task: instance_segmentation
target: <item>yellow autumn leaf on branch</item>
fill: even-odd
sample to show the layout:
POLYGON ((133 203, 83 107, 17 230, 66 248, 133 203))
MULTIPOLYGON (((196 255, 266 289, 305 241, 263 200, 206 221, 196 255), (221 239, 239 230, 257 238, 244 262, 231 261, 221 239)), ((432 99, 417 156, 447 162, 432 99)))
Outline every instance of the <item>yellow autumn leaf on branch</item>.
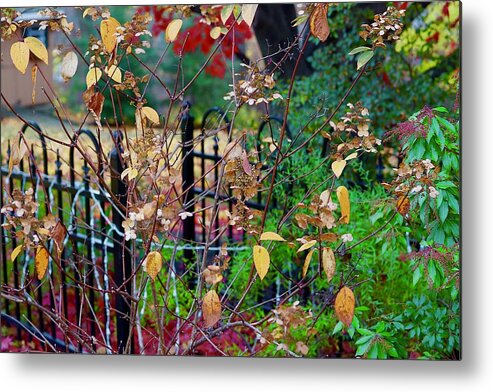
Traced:
POLYGON ((183 22, 181 19, 175 19, 170 22, 167 27, 165 33, 165 39, 167 43, 170 43, 175 41, 182 26, 183 22))
POLYGON ((114 80, 117 83, 122 83, 122 73, 120 69, 115 65, 113 65, 111 66, 106 68, 106 72, 110 78, 114 80))
POLYGON ((331 248, 324 248, 322 254, 322 266, 325 273, 327 277, 327 282, 328 280, 329 284, 335 274, 336 266, 335 256, 331 248))
POLYGON ((24 42, 15 42, 11 47, 10 51, 10 55, 13 63, 16 68, 23 74, 25 74, 27 67, 29 62, 30 52, 28 45, 24 42))
POLYGON ((256 244, 253 248, 253 258, 255 267, 259 276, 262 281, 268 271, 270 264, 270 257, 267 249, 256 244))
POLYGON ((115 49, 117 42, 117 36, 116 38, 117 28, 121 25, 115 18, 111 17, 110 18, 102 20, 100 26, 101 37, 105 48, 107 52, 111 52, 115 49))
POLYGON ((341 212, 341 216, 340 221, 343 223, 348 224, 350 220, 350 205, 349 194, 347 188, 344 186, 339 186, 336 191, 336 194, 340 204, 341 212))
POLYGON ((333 162, 331 166, 332 170, 336 176, 338 178, 339 178, 346 165, 346 161, 344 160, 337 160, 333 162))
POLYGON ((46 273, 48 266, 49 254, 45 247, 41 246, 40 245, 37 249, 35 259, 35 268, 38 280, 42 279, 46 273))
POLYGON ((202 310, 203 316, 205 323, 205 327, 209 328, 213 326, 220 320, 221 316, 221 310, 222 312, 220 300, 217 294, 214 290, 209 290, 206 294, 203 299, 202 306, 202 310))
POLYGON ((48 52, 44 44, 38 39, 34 37, 27 37, 23 40, 28 46, 30 51, 38 58, 48 65, 48 52))
POLYGON ((304 264, 302 270, 302 275, 303 279, 305 277, 309 267, 313 254, 317 249, 311 249, 307 255, 305 259, 304 264))
POLYGON ((159 124, 159 122, 160 122, 158 113, 152 108, 150 107, 142 107, 142 112, 146 118, 150 120, 152 123, 159 124))
POLYGON ((260 240, 282 241, 286 241, 285 239, 276 233, 274 232, 265 232, 261 234, 260 240))
POLYGON ((301 252, 314 246, 317 242, 316 240, 311 240, 301 246, 297 251, 297 253, 301 252))
POLYGON ((101 77, 102 73, 101 69, 94 67, 90 68, 86 76, 86 84, 88 89, 93 85, 97 83, 101 77))
POLYGON ((11 260, 13 263, 23 249, 24 244, 20 244, 14 249, 13 250, 11 254, 11 260))
POLYGON ((344 286, 338 293, 335 300, 335 311, 336 315, 340 321, 344 324, 349 327, 351 323, 354 316, 355 300, 354 295, 351 289, 346 286, 344 286))
POLYGON ((154 281, 161 269, 162 269, 163 261, 162 257, 160 253, 156 251, 151 251, 147 256, 144 261, 144 266, 146 271, 150 278, 154 281))

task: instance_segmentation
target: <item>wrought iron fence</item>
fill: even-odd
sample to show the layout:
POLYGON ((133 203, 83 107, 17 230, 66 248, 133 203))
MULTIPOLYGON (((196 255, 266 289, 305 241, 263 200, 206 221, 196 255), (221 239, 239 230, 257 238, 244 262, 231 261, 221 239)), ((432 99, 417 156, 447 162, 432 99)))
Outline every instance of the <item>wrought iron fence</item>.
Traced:
MULTIPOLYGON (((41 154, 37 156, 32 145, 28 159, 23 159, 9 175, 8 156, 3 159, 0 172, 2 188, 0 196, 0 207, 3 208, 14 189, 25 190, 31 186, 40 205, 40 214, 52 213, 67 227, 67 235, 59 263, 50 262, 48 276, 40 281, 31 272, 34 257, 27 252, 10 261, 10 253, 19 245, 14 232, 1 227, 0 282, 2 287, 1 322, 15 328, 17 340, 31 340, 35 338, 42 342, 47 351, 81 352, 94 336, 108 343, 107 352, 133 353, 133 327, 130 323, 131 301, 130 296, 132 267, 135 261, 125 242, 123 224, 126 213, 121 207, 126 205, 127 185, 120 177, 125 168, 119 149, 124 135, 118 131, 112 135, 116 145, 108 156, 103 158, 101 147, 95 135, 90 130, 81 130, 76 137, 88 139, 97 160, 89 162, 85 159, 77 160, 75 148, 70 146, 69 161, 65 163, 57 150, 53 168, 49 163, 47 144, 42 130, 37 123, 23 125, 21 131, 34 130, 40 138, 41 154), (103 165, 109 166, 111 192, 118 200, 114 200, 94 174, 103 174, 103 165), (72 327, 80 333, 74 341, 68 333, 72 327), (69 308, 69 302, 76 305, 69 308), (59 314, 64 318, 61 324, 59 314)), ((191 260, 195 257, 194 244, 206 241, 204 228, 212 220, 206 216, 207 204, 219 198, 224 206, 222 210, 231 212, 235 201, 232 195, 218 186, 220 161, 219 146, 221 137, 228 138, 231 125, 227 116, 219 107, 212 108, 204 114, 200 131, 200 146, 194 146, 194 119, 190 112, 190 104, 186 103, 181 118, 182 142, 182 180, 183 204, 186 211, 193 213, 198 206, 201 210, 184 220, 181 236, 186 244, 193 244, 184 247, 184 258, 191 260), (207 123, 214 114, 220 116, 226 132, 206 133, 207 123), (207 150, 206 143, 212 141, 212 152, 207 150), (200 203, 195 203, 194 196, 199 196, 200 203)), ((271 122, 283 123, 278 117, 263 120, 260 125, 256 141, 258 150, 262 131, 268 124, 272 134, 271 122)), ((243 236, 231 226, 225 231, 225 240, 239 241, 243 236)), ((248 207, 264 209, 260 194, 257 201, 248 201, 248 207)), ((216 230, 222 224, 220 219, 215 219, 216 230)), ((5 223, 5 217, 2 213, 1 224, 5 223)))

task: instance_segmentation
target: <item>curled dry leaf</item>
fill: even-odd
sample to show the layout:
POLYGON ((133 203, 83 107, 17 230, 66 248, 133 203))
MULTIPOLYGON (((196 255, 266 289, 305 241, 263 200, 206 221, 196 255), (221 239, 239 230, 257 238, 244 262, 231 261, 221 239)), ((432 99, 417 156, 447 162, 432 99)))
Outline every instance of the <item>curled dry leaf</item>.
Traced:
POLYGON ((346 165, 346 161, 344 160, 335 160, 331 165, 332 170, 336 176, 338 178, 339 178, 343 171, 346 165))
POLYGON ((10 51, 10 55, 13 63, 16 68, 23 74, 25 74, 27 67, 29 62, 30 52, 28 45, 24 42, 15 42, 11 47, 10 51))
POLYGON ((307 255, 305 259, 304 264, 302 270, 302 275, 303 279, 305 277, 311 261, 313 254, 317 249, 311 249, 307 255))
POLYGON ((339 186, 336 191, 337 197, 339 201, 341 210, 341 215, 340 222, 347 224, 350 222, 350 205, 349 194, 347 188, 344 186, 339 186))
POLYGON ((78 58, 76 54, 73 51, 67 52, 63 58, 61 68, 61 75, 64 80, 64 82, 66 82, 72 78, 75 74, 77 70, 78 64, 78 58))
POLYGON ((344 324, 349 327, 351 323, 354 316, 355 300, 354 295, 351 289, 346 286, 344 286, 338 293, 335 300, 335 311, 336 315, 340 321, 344 324))
POLYGON ((316 240, 311 240, 301 246, 297 251, 297 253, 301 252, 314 246, 317 242, 316 240))
POLYGON ((214 290, 209 290, 206 294, 203 299, 202 306, 202 311, 205 324, 205 328, 209 328, 213 326, 220 320, 221 316, 221 310, 222 312, 220 300, 217 294, 214 290))
POLYGON ((147 256, 144 261, 144 266, 146 271, 150 278, 154 281, 161 269, 162 269, 163 261, 162 257, 160 253, 156 251, 151 251, 147 256))
POLYGON ((54 253, 56 260, 60 260, 60 257, 63 250, 64 241, 67 234, 67 230, 64 224, 60 221, 58 221, 53 229, 51 234, 51 238, 53 239, 55 246, 55 251, 54 253))
POLYGON ((285 239, 278 234, 274 232, 265 232, 261 234, 260 240, 282 241, 286 241, 285 239))
POLYGON ((100 25, 101 37, 105 48, 107 52, 113 52, 117 44, 117 36, 116 38, 117 28, 121 25, 115 18, 111 17, 110 18, 102 20, 100 25))
POLYGON ((252 24, 255 16, 256 11, 258 7, 258 4, 243 4, 242 7, 242 12, 241 14, 243 19, 250 28, 252 24))
POLYGON ((86 76, 86 84, 87 88, 91 88, 90 87, 98 82, 102 75, 102 73, 101 69, 95 67, 91 68, 90 68, 86 76))
POLYGON ((37 72, 38 68, 36 64, 34 65, 33 66, 31 72, 31 77, 33 86, 32 91, 32 104, 36 103, 35 102, 36 83, 37 76, 37 72))
POLYGON ((38 39, 34 37, 27 37, 23 40, 27 45, 28 46, 30 51, 38 58, 48 65, 48 52, 44 44, 38 39))
POLYGON ((322 254, 322 266, 325 273, 327 277, 327 282, 328 280, 329 284, 335 274, 336 266, 335 256, 331 248, 324 248, 322 254))
POLYGON ((183 22, 181 19, 175 19, 170 22, 167 27, 165 33, 165 39, 167 43, 170 43, 175 41, 177 37, 182 26, 183 22))
POLYGON ((142 114, 153 123, 158 124, 160 122, 158 113, 152 108, 150 107, 142 107, 142 114))
POLYGON ((262 281, 268 271, 270 264, 270 257, 267 249, 256 244, 253 248, 253 258, 255 267, 259 276, 262 281))
POLYGON ((14 166, 19 164, 24 157, 28 149, 24 141, 21 136, 21 132, 18 132, 11 146, 10 154, 9 159, 9 175, 11 174, 14 166))
POLYGON ((45 247, 41 246, 40 245, 37 249, 35 259, 35 268, 37 276, 37 277, 40 281, 44 276, 46 273, 48 266, 49 254, 45 247))
POLYGON ((310 29, 311 33, 321 41, 324 42, 326 41, 329 35, 330 31, 327 18, 328 4, 326 3, 317 3, 310 17, 310 29))
POLYGON ((95 91, 94 85, 91 85, 83 94, 83 99, 89 111, 98 119, 99 119, 101 115, 104 102, 105 99, 103 94, 98 91, 95 91))

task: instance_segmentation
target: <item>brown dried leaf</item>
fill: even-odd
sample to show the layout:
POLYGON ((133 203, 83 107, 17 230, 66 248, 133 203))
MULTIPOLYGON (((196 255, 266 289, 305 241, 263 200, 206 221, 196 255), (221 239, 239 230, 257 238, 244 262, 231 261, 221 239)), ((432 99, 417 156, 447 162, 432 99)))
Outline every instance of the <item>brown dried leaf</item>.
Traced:
POLYGON ((327 18, 328 4, 324 3, 317 3, 310 17, 310 29, 311 33, 321 41, 324 42, 326 41, 329 35, 330 31, 327 18))
POLYGON ((94 85, 93 83, 83 94, 83 99, 89 111, 93 113, 98 120, 101 115, 105 98, 103 94, 99 92, 95 92, 94 85))
POLYGON ((63 223, 60 221, 58 221, 52 231, 51 236, 55 244, 55 246, 56 250, 55 255, 58 261, 59 260, 62 252, 63 250, 63 246, 64 240, 67 234, 67 230, 63 223))
POLYGON ((205 324, 205 328, 209 328, 213 326, 220 320, 221 316, 221 310, 222 312, 220 300, 217 294, 214 290, 209 290, 206 294, 203 299, 202 306, 202 311, 205 324))
POLYGON ((340 321, 349 327, 351 324, 354 314, 355 300, 354 295, 351 289, 346 286, 344 286, 338 293, 335 300, 335 311, 336 315, 340 321))
POLYGON ((40 281, 44 276, 46 273, 48 266, 49 254, 45 247, 41 246, 40 245, 37 249, 35 259, 35 268, 37 276, 37 277, 40 281))

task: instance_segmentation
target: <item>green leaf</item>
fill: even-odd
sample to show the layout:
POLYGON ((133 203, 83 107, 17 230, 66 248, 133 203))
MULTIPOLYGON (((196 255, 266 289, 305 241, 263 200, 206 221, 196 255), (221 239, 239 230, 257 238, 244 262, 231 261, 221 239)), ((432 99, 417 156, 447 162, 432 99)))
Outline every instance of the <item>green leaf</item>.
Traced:
POLYGON ((435 282, 436 273, 436 269, 435 262, 432 260, 431 259, 428 263, 428 275, 432 282, 435 282))
POLYGON ((415 286, 417 282, 418 282, 421 277, 421 268, 419 265, 415 270, 413 274, 413 286, 415 286))
POLYGON ((367 47, 361 46, 363 47, 358 47, 354 49, 350 52, 349 51, 349 55, 354 55, 361 52, 373 50, 369 47, 367 47))
POLYGON ((436 107, 431 110, 442 113, 448 113, 448 111, 445 107, 441 106, 437 107, 436 107))
POLYGON ((438 211, 440 219, 442 222, 443 223, 447 217, 449 212, 449 208, 448 203, 442 203, 438 211))
POLYGON ((364 51, 358 56, 357 63, 357 70, 359 70, 369 62, 374 55, 374 51, 364 51))

